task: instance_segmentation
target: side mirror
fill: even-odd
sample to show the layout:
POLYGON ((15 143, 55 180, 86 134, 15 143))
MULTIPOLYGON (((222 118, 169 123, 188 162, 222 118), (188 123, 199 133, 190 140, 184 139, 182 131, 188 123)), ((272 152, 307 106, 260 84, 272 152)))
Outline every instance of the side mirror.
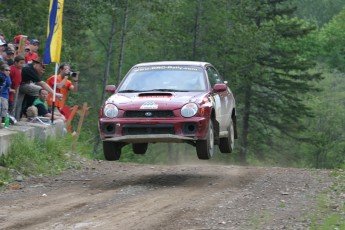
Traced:
POLYGON ((114 85, 108 85, 105 87, 105 91, 110 93, 114 94, 116 90, 116 86, 114 85))
POLYGON ((215 84, 213 88, 214 91, 219 92, 217 93, 223 92, 227 90, 227 85, 225 84, 215 84))

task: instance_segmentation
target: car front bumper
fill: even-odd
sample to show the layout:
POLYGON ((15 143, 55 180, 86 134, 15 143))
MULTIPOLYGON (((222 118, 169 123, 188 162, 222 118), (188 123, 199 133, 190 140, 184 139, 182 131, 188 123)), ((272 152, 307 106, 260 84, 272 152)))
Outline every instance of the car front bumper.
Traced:
POLYGON ((177 143, 186 142, 194 142, 206 138, 207 130, 209 119, 204 117, 193 117, 191 118, 186 118, 142 119, 119 118, 115 119, 104 118, 100 118, 99 125, 100 136, 103 141, 110 141, 132 143, 144 143, 173 142, 177 143))

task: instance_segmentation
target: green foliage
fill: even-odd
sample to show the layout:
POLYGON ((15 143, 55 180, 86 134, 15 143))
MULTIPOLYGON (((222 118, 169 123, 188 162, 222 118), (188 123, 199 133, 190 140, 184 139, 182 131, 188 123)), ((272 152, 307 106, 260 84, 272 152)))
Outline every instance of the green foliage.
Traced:
MULTIPOLYGON (((9 0, 0 1, 0 8, 1 30, 5 35, 7 41, 13 41, 14 36, 20 34, 27 35, 28 39, 37 38, 41 41, 45 41, 47 28, 41 25, 46 25, 48 20, 48 16, 47 14, 49 5, 49 1, 43 1, 31 0, 25 1, 21 0, 13 1, 9 0)), ((43 52, 43 49, 39 50, 43 52)))
MULTIPOLYGON (((292 137, 282 135, 276 132, 268 147, 262 149, 265 153, 264 161, 268 164, 273 165, 279 165, 287 167, 334 168, 341 168, 345 165, 344 144, 344 123, 342 118, 344 113, 343 98, 345 97, 344 90, 345 83, 343 73, 319 67, 317 71, 322 70, 324 79, 316 84, 322 91, 309 94, 304 100, 307 106, 310 107, 315 116, 303 118, 301 122, 307 127, 304 131, 297 133, 292 137)), ((255 138, 251 143, 257 148, 261 148, 264 146, 258 142, 259 138, 255 138)), ((255 158, 249 158, 249 162, 255 162, 255 158)))
MULTIPOLYGON (((59 173, 68 168, 77 166, 74 162, 70 160, 67 154, 70 150, 71 137, 69 136, 57 139, 53 138, 49 138, 44 142, 37 140, 30 140, 23 134, 18 134, 13 137, 12 142, 17 144, 11 145, 8 154, 7 154, 1 156, 0 166, 1 166, 15 170, 21 174, 29 176, 30 175, 51 175, 59 173)), ((5 175, 1 173, 3 177, 8 178, 5 171, 5 175)))
POLYGON ((291 3, 297 6, 297 11, 296 9, 295 15, 300 18, 307 19, 307 20, 316 22, 317 24, 321 26, 330 21, 333 17, 335 15, 339 13, 345 5, 345 2, 342 0, 330 0, 332 1, 326 0, 292 0, 291 3))
POLYGON ((343 101, 345 97, 345 82, 343 73, 334 71, 324 74, 325 78, 319 85, 323 90, 323 94, 316 94, 308 100, 308 104, 312 107, 316 117, 305 120, 305 125, 309 127, 308 131, 304 133, 304 137, 309 137, 310 141, 306 144, 302 145, 306 159, 307 165, 308 166, 319 168, 327 168, 340 167, 345 164, 345 156, 344 152, 345 146, 345 141, 344 133, 345 125, 344 120, 342 117, 345 112, 344 103, 343 101))
POLYGON ((344 39, 345 33, 345 27, 344 23, 345 17, 345 8, 322 28, 318 34, 317 38, 319 43, 321 47, 321 55, 327 62, 331 67, 336 68, 341 71, 345 71, 345 43, 344 39))
POLYGON ((321 74, 308 71, 316 65, 301 49, 301 39, 316 28, 315 26, 300 19, 290 17, 294 9, 285 1, 275 1, 269 2, 263 1, 246 7, 245 11, 250 19, 243 26, 249 30, 237 36, 246 38, 245 43, 248 47, 241 47, 247 55, 241 59, 242 63, 237 64, 247 66, 243 70, 235 69, 235 71, 242 71, 237 74, 239 84, 235 90, 237 101, 244 102, 238 105, 239 118, 242 141, 241 159, 245 162, 247 153, 256 155, 264 161, 266 152, 260 151, 264 149, 252 144, 261 142, 269 147, 273 138, 278 135, 293 136, 305 128, 301 122, 302 117, 313 115, 311 111, 304 103, 303 96, 307 93, 316 89, 310 82, 321 79, 321 74))
POLYGON ((0 171, 0 187, 8 185, 8 182, 13 180, 13 178, 11 174, 7 168, 1 168, 0 171))

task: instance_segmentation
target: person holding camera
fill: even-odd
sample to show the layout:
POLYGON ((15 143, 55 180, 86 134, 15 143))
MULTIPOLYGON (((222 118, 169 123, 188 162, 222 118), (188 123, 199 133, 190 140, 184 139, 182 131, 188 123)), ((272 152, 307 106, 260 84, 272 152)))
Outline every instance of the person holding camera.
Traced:
MULTIPOLYGON (((77 92, 78 88, 78 73, 73 71, 71 71, 70 65, 66 63, 62 63, 59 67, 59 73, 56 77, 56 93, 61 93, 63 96, 62 100, 55 99, 55 101, 54 105, 61 111, 61 110, 64 105, 67 98, 67 95, 69 91, 77 92)), ((52 88, 54 88, 55 79, 55 75, 53 75, 46 80, 47 84, 52 88)), ((53 98, 53 94, 50 93, 48 96, 48 105, 52 107, 53 98)))

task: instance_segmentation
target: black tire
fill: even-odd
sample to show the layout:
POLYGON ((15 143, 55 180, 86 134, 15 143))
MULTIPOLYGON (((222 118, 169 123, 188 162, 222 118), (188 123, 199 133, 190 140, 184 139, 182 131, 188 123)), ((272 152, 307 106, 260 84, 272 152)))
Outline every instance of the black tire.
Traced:
POLYGON ((132 144, 132 149, 135 154, 145 154, 148 148, 148 143, 134 143, 136 144, 132 144))
POLYGON ((220 152, 223 153, 231 153, 233 151, 234 147, 234 128, 232 120, 231 120, 230 124, 228 128, 228 136, 224 138, 220 138, 219 147, 220 152))
POLYGON ((111 161, 119 160, 119 159, 121 155, 121 151, 123 144, 118 142, 104 141, 103 142, 103 148, 104 156, 106 160, 111 161))
POLYGON ((197 155, 199 159, 206 160, 211 159, 214 154, 214 135, 213 124, 212 120, 210 120, 207 135, 206 140, 197 140, 196 143, 196 147, 197 155))

